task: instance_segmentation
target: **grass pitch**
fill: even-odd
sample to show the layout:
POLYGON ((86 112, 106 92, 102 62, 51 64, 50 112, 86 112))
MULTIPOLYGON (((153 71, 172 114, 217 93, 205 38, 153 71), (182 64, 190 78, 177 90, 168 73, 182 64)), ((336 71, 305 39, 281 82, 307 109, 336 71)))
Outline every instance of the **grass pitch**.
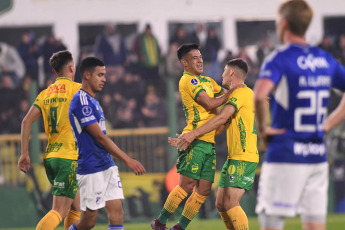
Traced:
MULTIPOLYGON (((225 229, 224 225, 220 218, 218 219, 197 220, 193 220, 189 226, 188 225, 188 230, 218 230, 225 229)), ((329 214, 327 220, 327 229, 334 230, 344 230, 345 222, 345 214, 329 214)), ((126 230, 150 230, 150 222, 144 222, 140 223, 125 223, 124 228, 126 230)), ((285 225, 284 230, 302 230, 300 218, 290 218, 292 219, 287 219, 285 225)), ((259 224, 257 218, 251 217, 249 220, 249 224, 250 230, 259 230, 259 224)), ((97 225, 93 230, 103 230, 107 229, 107 225, 97 225)), ((7 230, 31 230, 35 228, 33 227, 29 228, 7 228, 7 230)), ((169 227, 175 224, 175 222, 169 222, 167 226, 169 227)), ((59 230, 63 230, 62 225, 56 229, 59 230)), ((1 230, 5 230, 5 228, 0 228, 1 230)))

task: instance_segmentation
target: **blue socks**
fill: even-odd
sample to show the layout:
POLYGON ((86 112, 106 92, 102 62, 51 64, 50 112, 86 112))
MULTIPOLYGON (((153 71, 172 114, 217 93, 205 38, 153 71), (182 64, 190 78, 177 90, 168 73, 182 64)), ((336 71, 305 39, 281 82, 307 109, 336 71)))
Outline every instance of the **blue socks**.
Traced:
POLYGON ((108 228, 108 230, 123 230, 123 228, 124 230, 123 225, 109 225, 108 228))
POLYGON ((73 225, 72 225, 67 229, 70 230, 78 230, 76 226, 75 225, 74 223, 73 225))

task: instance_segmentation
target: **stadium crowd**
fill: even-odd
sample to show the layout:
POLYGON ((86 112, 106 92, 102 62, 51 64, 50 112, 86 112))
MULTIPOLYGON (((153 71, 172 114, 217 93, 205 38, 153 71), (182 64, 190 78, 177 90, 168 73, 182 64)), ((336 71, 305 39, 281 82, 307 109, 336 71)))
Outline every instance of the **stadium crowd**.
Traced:
MULTIPOLYGON (((108 119, 108 126, 115 129, 163 126, 167 125, 166 78, 174 78, 177 88, 179 76, 182 76, 183 69, 176 56, 176 50, 182 43, 193 42, 200 44, 204 62, 204 75, 212 77, 220 84, 222 80, 221 75, 225 64, 228 60, 238 57, 246 60, 249 66, 249 71, 246 83, 251 89, 255 82, 261 64, 266 55, 274 49, 273 42, 267 37, 258 43, 255 52, 255 58, 248 54, 246 47, 239 47, 237 54, 222 46, 222 39, 213 25, 206 28, 205 24, 199 23, 193 32, 187 32, 183 24, 178 24, 169 40, 169 48, 166 54, 163 54, 152 28, 148 23, 143 32, 136 34, 130 49, 125 44, 129 42, 117 29, 116 25, 106 25, 104 32, 95 39, 92 49, 85 50, 81 46, 81 52, 79 56, 79 63, 85 57, 93 55, 104 60, 107 68, 107 82, 99 97, 105 115, 108 119), (224 55, 219 55, 222 50, 224 55)), ((40 43, 36 41, 34 33, 30 31, 23 31, 21 41, 16 47, 0 41, 0 95, 3 99, 0 105, 0 118, 1 134, 20 133, 20 127, 23 117, 27 112, 30 106, 29 101, 29 89, 32 81, 38 82, 39 71, 44 73, 44 84, 38 90, 45 88, 56 80, 49 65, 49 57, 55 52, 68 49, 61 40, 55 38, 53 34, 47 34, 44 41, 40 43), (39 58, 43 60, 41 64, 39 58)), ((343 64, 345 64, 345 33, 337 37, 325 35, 318 46, 327 50, 343 64)), ((181 102, 178 92, 176 92, 179 132, 186 125, 181 102)), ((78 71, 75 80, 81 82, 78 71)))

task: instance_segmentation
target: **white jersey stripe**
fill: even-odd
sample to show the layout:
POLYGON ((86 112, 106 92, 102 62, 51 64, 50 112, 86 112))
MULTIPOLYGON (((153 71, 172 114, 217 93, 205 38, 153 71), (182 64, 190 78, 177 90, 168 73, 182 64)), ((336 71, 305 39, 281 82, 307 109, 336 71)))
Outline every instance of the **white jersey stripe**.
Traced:
POLYGON ((86 95, 86 93, 82 91, 81 90, 80 96, 81 104, 84 105, 88 105, 88 101, 86 95))

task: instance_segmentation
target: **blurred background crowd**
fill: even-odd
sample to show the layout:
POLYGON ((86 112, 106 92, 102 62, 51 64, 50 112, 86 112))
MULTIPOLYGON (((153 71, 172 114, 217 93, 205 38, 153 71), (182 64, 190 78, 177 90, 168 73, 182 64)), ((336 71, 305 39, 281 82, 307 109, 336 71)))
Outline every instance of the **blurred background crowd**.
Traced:
MULTIPOLYGON (((216 26, 199 22, 191 29, 186 29, 183 24, 175 24, 169 40, 169 47, 166 53, 162 52, 154 30, 150 24, 146 24, 144 30, 126 37, 115 24, 105 25, 102 33, 97 34, 90 45, 81 46, 79 57, 74 57, 77 67, 81 60, 88 56, 96 56, 104 60, 107 68, 107 82, 103 90, 98 96, 101 103, 110 128, 114 129, 167 126, 166 78, 173 78, 178 90, 178 80, 182 75, 183 69, 176 56, 176 50, 182 43, 191 42, 200 44, 204 62, 204 75, 215 79, 220 85, 224 65, 230 59, 238 57, 246 60, 250 68, 246 83, 249 87, 253 87, 261 65, 265 57, 273 50, 276 43, 268 35, 249 48, 245 46, 239 47, 236 53, 231 50, 224 49, 222 43, 224 39, 216 26)), ((0 42, 0 97, 4 100, 0 105, 0 125, 2 134, 19 133, 21 121, 30 107, 28 96, 31 81, 39 82, 39 91, 45 88, 56 80, 49 65, 49 58, 53 53, 61 50, 68 49, 61 39, 56 38, 52 33, 37 37, 34 31, 27 30, 22 32, 20 43, 15 46, 4 42, 0 42)), ((345 65, 345 33, 336 36, 324 35, 318 46, 328 51, 345 65)), ((185 124, 185 119, 177 90, 176 95, 178 118, 178 128, 180 132, 185 124)), ((77 70, 75 81, 82 82, 77 70)), ((40 129, 43 131, 43 124, 40 129)))

